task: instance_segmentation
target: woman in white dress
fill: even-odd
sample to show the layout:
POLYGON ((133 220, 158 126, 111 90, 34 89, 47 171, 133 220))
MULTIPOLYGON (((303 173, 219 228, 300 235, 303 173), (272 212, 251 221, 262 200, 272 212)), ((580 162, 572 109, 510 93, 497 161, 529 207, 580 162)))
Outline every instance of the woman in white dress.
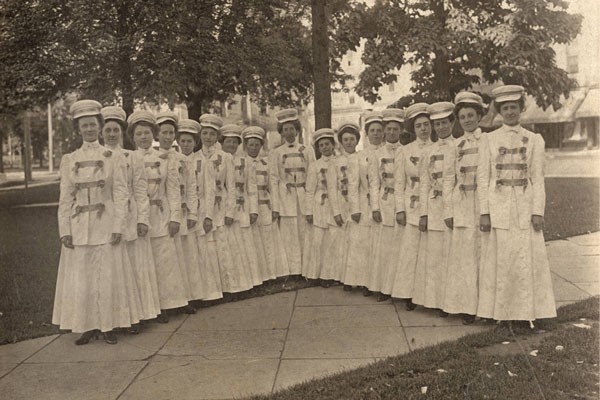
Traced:
POLYGON ((454 121, 454 104, 449 102, 438 102, 430 105, 427 110, 438 138, 425 153, 421 164, 420 183, 420 227, 427 232, 426 240, 422 241, 419 249, 417 269, 420 273, 416 276, 412 301, 416 304, 439 310, 439 315, 443 317, 449 315, 440 308, 442 308, 447 262, 450 245, 450 231, 444 220, 443 187, 444 175, 448 169, 449 161, 454 150, 454 140, 452 133, 454 121))
POLYGON ((385 301, 390 298, 394 278, 396 274, 397 262, 400 256, 400 247, 403 228, 396 222, 395 171, 395 162, 401 162, 402 152, 402 145, 398 142, 403 129, 405 113, 401 109, 387 109, 382 111, 386 144, 371 155, 369 162, 369 174, 370 195, 373 221, 378 224, 374 230, 375 242, 373 250, 373 264, 370 274, 368 287, 370 291, 379 293, 377 301, 385 301))
POLYGON ((161 313, 156 320, 161 323, 167 323, 169 319, 167 310, 177 308, 184 307, 189 303, 188 286, 185 276, 185 265, 179 258, 174 237, 178 234, 182 220, 180 186, 179 182, 178 165, 169 159, 167 152, 160 153, 152 147, 154 139, 158 134, 158 129, 155 116, 151 113, 143 110, 132 113, 128 118, 128 131, 132 137, 138 152, 144 160, 144 166, 148 184, 148 193, 150 208, 149 216, 150 226, 149 233, 156 271, 161 313))
POLYGON ((303 254, 302 275, 309 279, 320 279, 323 287, 331 287, 332 281, 341 279, 342 272, 342 263, 335 251, 336 245, 343 236, 342 227, 344 223, 341 214, 334 211, 341 209, 337 195, 336 178, 333 154, 335 145, 334 130, 327 128, 322 128, 315 132, 313 138, 314 147, 318 147, 320 158, 310 164, 306 184, 306 205, 307 209, 306 220, 308 224, 307 233, 303 254))
POLYGON ((484 318, 492 318, 496 320, 531 321, 542 318, 551 318, 556 316, 555 302, 550 271, 543 234, 545 201, 545 185, 543 172, 545 152, 545 144, 541 135, 527 130, 520 125, 520 115, 524 108, 524 88, 517 85, 507 85, 495 88, 492 92, 496 109, 503 119, 503 125, 492 133, 483 135, 480 144, 480 158, 477 179, 480 207, 480 229, 485 232, 491 231, 488 247, 482 259, 477 315, 484 318))
POLYGON ((463 314, 463 324, 473 323, 477 309, 478 299, 478 280, 482 250, 482 240, 489 241, 489 233, 483 234, 479 229, 479 203, 476 179, 479 162, 479 147, 482 134, 479 123, 484 114, 483 102, 480 96, 471 92, 460 92, 455 97, 455 114, 465 134, 455 141, 454 150, 449 154, 451 158, 447 164, 448 169, 444 175, 444 216, 446 225, 452 230, 451 245, 447 268, 442 307, 445 312, 453 314, 463 314))
POLYGON ((397 177, 396 184, 396 220, 399 225, 404 227, 403 239, 401 245, 400 253, 402 257, 398 258, 396 275, 393 282, 392 297, 406 300, 405 308, 409 311, 414 310, 415 306, 412 300, 417 269, 419 250, 422 241, 426 234, 420 231, 420 170, 423 158, 431 143, 431 123, 427 109, 429 105, 425 103, 416 103, 406 108, 407 130, 415 134, 416 140, 403 147, 402 152, 402 161, 397 163, 395 173, 397 177))
POLYGON ((260 153, 265 142, 266 132, 259 126, 250 126, 243 129, 242 134, 244 145, 251 170, 254 174, 257 186, 258 200, 258 220, 251 227, 258 254, 262 254, 266 268, 265 280, 288 276, 290 272, 284 245, 277 222, 272 219, 272 187, 270 183, 268 157, 261 157, 260 153))
POLYGON ((126 252, 121 242, 125 226, 128 194, 126 176, 126 165, 122 155, 101 146, 98 142, 103 123, 100 104, 92 100, 83 100, 74 103, 70 108, 75 129, 83 138, 83 145, 72 153, 64 155, 61 161, 60 197, 58 211, 59 232, 62 244, 53 312, 53 323, 64 329, 83 334, 75 343, 82 346, 102 332, 107 343, 112 344, 118 343, 113 328, 131 327, 132 319, 128 291, 133 288, 127 288, 125 274, 130 269, 126 252))
MULTIPOLYGON (((158 289, 154 261, 148 236, 149 222, 149 203, 146 177, 143 158, 138 152, 122 148, 126 123, 126 113, 121 107, 109 106, 101 110, 104 120, 102 135, 105 147, 115 152, 123 154, 126 165, 128 194, 127 211, 127 218, 122 239, 125 245, 133 273, 135 286, 137 287, 136 293, 140 307, 140 320, 147 320, 155 318, 160 312, 158 289)), ((139 327, 136 323, 129 331, 134 334, 139 332, 139 327)), ((132 296, 135 291, 131 291, 132 296)))

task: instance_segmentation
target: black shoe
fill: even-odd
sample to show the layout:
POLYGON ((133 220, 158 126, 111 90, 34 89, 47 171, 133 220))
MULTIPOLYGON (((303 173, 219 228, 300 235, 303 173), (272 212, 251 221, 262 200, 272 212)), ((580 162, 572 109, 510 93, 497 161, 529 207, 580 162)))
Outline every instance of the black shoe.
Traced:
POLYGON ((412 299, 408 299, 405 304, 405 309, 408 311, 413 311, 417 306, 416 304, 412 302, 412 299))
POLYGON ((348 291, 348 292, 352 291, 352 286, 348 285, 343 285, 343 289, 344 291, 348 291))
POLYGON ((162 323, 165 324, 169 322, 169 317, 166 310, 161 310, 161 312, 157 317, 156 319, 158 323, 162 323))
POLYGON ((474 323, 475 321, 475 316, 473 315, 465 314, 463 318, 463 324, 465 325, 469 325, 474 323))
POLYGON ((443 318, 448 317, 449 314, 446 312, 440 309, 438 312, 438 316, 443 318))
POLYGON ((363 293, 362 291, 363 296, 368 297, 372 296, 373 294, 367 287, 363 287, 363 293))
POLYGON ((106 343, 111 344, 117 344, 117 338, 116 334, 113 329, 113 331, 111 331, 103 333, 104 339, 106 343))
POLYGON ((331 285, 332 284, 328 281, 330 280, 320 280, 320 286, 324 288, 329 288, 331 285))
POLYGON ((136 335, 140 333, 140 325, 138 322, 137 324, 133 324, 130 328, 129 326, 128 332, 133 335, 136 335))
POLYGON ((196 309, 192 306, 189 303, 188 305, 183 307, 183 311, 184 313, 192 315, 192 314, 196 314, 196 309))
POLYGON ((99 331, 97 330, 91 330, 83 333, 75 342, 76 345, 83 345, 88 344, 91 339, 97 339, 99 331))
POLYGON ((377 297, 377 302, 382 302, 386 301, 392 297, 390 295, 382 294, 384 293, 379 293, 379 295, 377 297))

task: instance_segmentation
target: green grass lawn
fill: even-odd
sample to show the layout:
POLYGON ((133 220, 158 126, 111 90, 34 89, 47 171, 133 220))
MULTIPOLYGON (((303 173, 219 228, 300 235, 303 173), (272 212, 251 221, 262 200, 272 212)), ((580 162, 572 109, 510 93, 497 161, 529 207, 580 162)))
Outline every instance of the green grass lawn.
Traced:
POLYGON ((526 327, 513 328, 501 327, 485 332, 464 337, 456 341, 417 350, 401 356, 392 357, 354 370, 304 383, 271 395, 251 397, 255 400, 356 399, 517 399, 521 400, 550 399, 598 399, 599 332, 598 328, 599 298, 595 297, 560 308, 558 320, 542 323, 543 330, 532 331, 526 327), (513 346, 517 351, 507 352, 501 342, 518 342, 523 347, 513 346), (591 329, 576 328, 574 322, 587 324, 591 329), (529 354, 533 349, 538 350, 536 357, 529 354), (556 351, 558 345, 563 346, 564 350, 556 351), (421 393, 426 387, 426 394, 421 393))
MULTIPOLYGON (((50 203, 58 201, 58 184, 31 188, 27 191, 17 190, 0 191, 0 266, 0 344, 8 343, 58 332, 57 328, 50 325, 51 319, 60 247, 55 207, 8 208, 16 204, 50 203)), ((558 239, 599 230, 598 221, 599 205, 599 186, 598 179, 577 179, 554 178, 547 179, 546 240, 558 239)), ((302 280, 291 280, 286 283, 270 283, 265 286, 237 296, 230 300, 238 300, 249 297, 263 295, 280 291, 306 287, 307 283, 302 280)))

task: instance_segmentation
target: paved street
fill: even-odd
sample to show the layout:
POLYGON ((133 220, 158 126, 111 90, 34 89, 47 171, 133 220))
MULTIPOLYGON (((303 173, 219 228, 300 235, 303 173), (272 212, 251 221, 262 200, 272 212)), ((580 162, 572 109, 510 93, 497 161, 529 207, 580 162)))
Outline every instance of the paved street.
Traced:
MULTIPOLYGON (((368 364, 381 358, 405 353, 412 350, 487 329, 490 325, 464 326, 458 317, 439 318, 432 312, 419 308, 412 312, 405 311, 402 303, 377 303, 373 297, 365 298, 357 290, 347 294, 339 286, 327 289, 313 288, 221 305, 201 310, 195 315, 174 317, 168 325, 150 324, 140 336, 120 335, 118 345, 112 346, 98 340, 82 347, 73 345, 77 335, 58 335, 0 346, 0 394, 8 399, 230 399, 252 394, 267 393, 317 377, 368 364)), ((600 232, 561 241, 548 242, 547 246, 553 274, 554 288, 558 307, 599 293, 600 232)))

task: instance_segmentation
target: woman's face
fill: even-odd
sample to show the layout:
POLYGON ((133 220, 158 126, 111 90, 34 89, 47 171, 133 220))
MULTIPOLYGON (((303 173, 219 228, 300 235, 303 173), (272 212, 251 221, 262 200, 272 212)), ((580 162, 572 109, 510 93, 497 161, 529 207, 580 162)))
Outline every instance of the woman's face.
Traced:
POLYGON ((233 155, 235 154, 240 143, 239 138, 235 137, 225 137, 222 144, 222 150, 228 153, 233 155))
POLYGON ((150 148, 153 142, 153 134, 152 130, 149 126, 141 125, 137 125, 133 131, 133 140, 137 147, 146 150, 150 148))
POLYGON ((282 126, 282 130, 281 134, 284 141, 288 143, 293 143, 295 140, 298 133, 294 124, 290 122, 288 123, 284 123, 282 126))
POLYGON ((121 125, 115 121, 106 121, 102 129, 102 135, 104 142, 105 146, 111 148, 115 148, 122 144, 122 132, 121 125))
POLYGON ((370 144, 377 146, 380 145, 383 140, 383 126, 381 123, 377 122, 373 122, 369 124, 367 134, 370 144))
POLYGON ((246 144, 246 150, 249 156, 253 158, 257 157, 262 147, 262 141, 256 138, 248 138, 246 144))
POLYGON ((341 140, 341 144, 344 149, 346 153, 351 154, 355 152, 355 149, 357 145, 357 139, 355 135, 351 133, 347 132, 343 134, 342 135, 341 140))
POLYGON ((216 130, 212 128, 207 127, 203 127, 201 131, 200 136, 203 146, 207 147, 207 148, 212 146, 216 143, 218 138, 218 134, 216 130))
POLYGON ((181 133, 179 137, 178 143, 182 153, 186 156, 192 154, 196 143, 193 135, 188 133, 181 133))
POLYGON ((317 144, 319 150, 322 155, 327 156, 332 156, 334 147, 332 141, 326 138, 323 139, 319 140, 317 144))
POLYGON ((158 139, 160 148, 167 150, 171 149, 172 146, 175 139, 175 128, 172 124, 168 123, 164 123, 159 126, 158 139))
POLYGON ((402 126, 399 122, 393 121, 389 121, 391 122, 387 122, 384 129, 386 142, 390 143, 394 143, 398 142, 402 131, 402 126))
POLYGON ((479 126, 480 120, 481 122, 481 117, 474 108, 466 107, 462 107, 458 113, 458 119, 462 129, 466 132, 472 132, 476 130, 479 126))
POLYGON ((97 116, 86 116, 78 119, 78 130, 82 137, 83 141, 88 142, 94 142, 97 140, 100 133, 100 125, 97 116))
POLYGON ((450 121, 450 118, 446 117, 448 118, 443 118, 434 120, 433 125, 434 128, 437 134, 440 139, 444 139, 450 136, 452 132, 453 124, 454 123, 450 121))
POLYGON ((522 111, 520 106, 517 101, 509 101, 507 102, 503 102, 500 106, 500 114, 503 118, 504 124, 511 126, 517 125, 520 120, 520 115, 522 111))
POLYGON ((419 139, 424 140, 429 140, 431 136, 431 123, 428 117, 424 116, 420 116, 415 119, 414 126, 415 134, 419 139))

